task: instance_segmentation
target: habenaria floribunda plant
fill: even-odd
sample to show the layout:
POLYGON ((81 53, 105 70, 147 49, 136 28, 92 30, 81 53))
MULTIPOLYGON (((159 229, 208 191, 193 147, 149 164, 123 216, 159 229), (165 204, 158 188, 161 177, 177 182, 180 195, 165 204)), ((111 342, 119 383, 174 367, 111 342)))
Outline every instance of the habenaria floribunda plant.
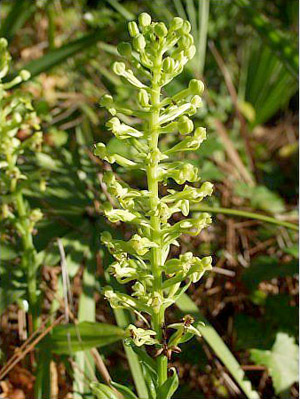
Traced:
MULTIPOLYGON (((30 174, 23 171, 21 167, 29 153, 33 153, 41 149, 42 135, 36 114, 32 106, 30 96, 23 92, 19 92, 13 88, 20 83, 29 79, 30 73, 23 69, 16 77, 9 81, 3 82, 8 73, 11 58, 7 50, 7 40, 1 37, 0 42, 0 183, 2 228, 6 233, 12 228, 16 231, 18 236, 16 239, 17 253, 21 255, 20 268, 25 276, 27 292, 26 298, 29 306, 29 312, 31 316, 33 329, 38 328, 39 304, 37 281, 37 255, 33 241, 33 233, 35 225, 42 217, 41 209, 31 209, 24 196, 24 190, 35 180, 42 181, 38 170, 30 174)), ((15 237, 3 233, 2 239, 8 237, 9 245, 13 242, 15 237)))
MULTIPOLYGON (((195 218, 184 218, 174 224, 172 215, 179 212, 188 217, 191 205, 212 194, 212 183, 205 182, 194 187, 189 184, 199 182, 198 169, 188 161, 176 160, 176 155, 198 149, 206 136, 206 130, 200 126, 195 129, 191 117, 201 105, 201 97, 204 87, 201 81, 193 79, 185 89, 170 97, 163 95, 163 88, 183 71, 184 66, 195 54, 190 23, 179 18, 173 18, 168 29, 162 22, 153 22, 148 14, 142 13, 137 23, 129 22, 129 32, 133 43, 120 43, 118 50, 124 61, 114 63, 113 70, 124 82, 134 87, 137 91, 135 104, 129 100, 126 104, 115 101, 111 95, 105 95, 101 100, 101 105, 107 108, 112 117, 107 123, 107 127, 117 138, 130 146, 132 155, 127 157, 100 143, 96 144, 95 155, 112 164, 117 164, 127 170, 139 170, 145 173, 148 189, 139 190, 124 183, 113 172, 105 172, 104 179, 108 193, 115 200, 104 204, 103 211, 110 222, 123 222, 133 226, 135 233, 128 241, 114 239, 108 232, 102 234, 102 240, 115 260, 109 267, 109 271, 121 285, 130 283, 131 296, 107 286, 102 291, 113 308, 124 308, 132 311, 144 321, 145 329, 130 324, 127 329, 128 341, 139 355, 149 392, 149 398, 164 399, 171 398, 178 385, 178 377, 175 369, 168 371, 168 362, 173 351, 179 352, 181 344, 200 332, 193 326, 194 320, 187 314, 180 323, 166 325, 165 312, 191 284, 199 281, 205 271, 211 269, 211 257, 195 258, 191 252, 184 253, 177 258, 169 258, 170 245, 179 246, 178 238, 183 234, 195 236, 212 221, 207 213, 198 214, 195 218), (171 178, 182 188, 164 190, 165 196, 160 195, 160 187, 167 185, 171 178), (139 346, 156 346, 151 357, 139 346), (131 125, 127 124, 128 117, 133 121, 131 125)), ((113 398, 117 396, 111 388, 99 383, 94 389, 99 398, 113 398)), ((126 387, 112 383, 127 398, 138 398, 126 387)))

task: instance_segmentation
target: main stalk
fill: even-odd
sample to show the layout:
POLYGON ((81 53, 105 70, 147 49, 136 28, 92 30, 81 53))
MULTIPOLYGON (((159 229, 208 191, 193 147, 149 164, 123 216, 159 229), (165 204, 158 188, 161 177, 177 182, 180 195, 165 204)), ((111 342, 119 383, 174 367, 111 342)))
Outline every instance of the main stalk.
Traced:
MULTIPOLYGON (((163 295, 162 288, 161 263, 162 263, 161 238, 161 225, 160 218, 156 213, 159 203, 158 180, 158 165, 159 161, 158 156, 159 129, 160 99, 160 89, 159 82, 161 67, 161 55, 157 61, 153 73, 151 97, 152 111, 149 121, 149 142, 150 158, 147 170, 147 177, 148 187, 150 194, 150 200, 151 216, 150 220, 152 241, 159 246, 151 249, 151 259, 152 271, 154 279, 153 286, 153 294, 163 295)), ((163 338, 164 318, 164 309, 158 306, 154 313, 152 322, 153 328, 157 335, 157 339, 161 342, 163 338)), ((159 385, 160 386, 167 380, 167 359, 165 355, 160 355, 157 359, 157 366, 159 385)))

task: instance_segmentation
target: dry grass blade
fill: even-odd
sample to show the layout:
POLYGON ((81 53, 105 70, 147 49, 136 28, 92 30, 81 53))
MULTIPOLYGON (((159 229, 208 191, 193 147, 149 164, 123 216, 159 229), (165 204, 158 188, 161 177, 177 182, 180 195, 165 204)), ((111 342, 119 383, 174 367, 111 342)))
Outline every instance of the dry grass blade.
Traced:
POLYGON ((237 92, 232 81, 230 73, 221 55, 218 51, 213 41, 209 41, 208 45, 224 77, 227 88, 230 95, 233 103, 235 107, 237 117, 240 123, 241 133, 245 142, 247 157, 248 155, 249 165, 252 171, 255 171, 255 162, 253 150, 249 138, 246 122, 239 108, 237 92))
POLYGON ((10 362, 10 365, 3 370, 3 368, 0 372, 0 379, 2 379, 6 376, 8 372, 12 370, 16 364, 20 361, 31 351, 32 351, 39 342, 57 325, 64 319, 64 315, 63 315, 58 318, 48 327, 32 342, 20 353, 18 354, 13 362, 10 362))

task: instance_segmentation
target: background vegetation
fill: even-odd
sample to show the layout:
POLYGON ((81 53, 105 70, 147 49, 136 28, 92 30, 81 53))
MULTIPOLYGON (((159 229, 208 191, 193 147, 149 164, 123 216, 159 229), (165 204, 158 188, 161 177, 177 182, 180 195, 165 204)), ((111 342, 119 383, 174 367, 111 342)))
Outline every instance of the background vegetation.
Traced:
MULTIPOLYGON (((106 381, 108 376, 137 387, 141 397, 144 387, 143 376, 132 350, 121 346, 122 330, 109 328, 106 337, 102 323, 126 325, 133 316, 122 311, 112 312, 99 291, 110 278, 105 271, 111 259, 99 242, 100 231, 109 230, 115 235, 129 236, 123 224, 116 229, 102 217, 101 206, 107 195, 101 174, 109 166, 93 156, 93 144, 103 140, 123 154, 132 151, 110 135, 104 125, 108 117, 98 103, 103 93, 113 93, 120 102, 132 94, 120 86, 120 80, 111 71, 112 62, 119 58, 114 44, 127 39, 126 21, 135 19, 140 12, 147 11, 156 19, 167 21, 176 16, 189 19, 198 53, 183 75, 167 88, 170 93, 183 89, 191 77, 202 78, 206 87, 204 106, 196 115, 196 126, 208 127, 208 138, 191 161, 200 168, 201 178, 215 183, 214 196, 192 212, 208 211, 213 214, 214 224, 198 237, 181 239, 181 248, 199 255, 213 254, 215 267, 200 283, 192 288, 167 315, 170 321, 179 321, 183 311, 206 323, 198 343, 187 344, 179 359, 175 354, 171 360, 179 372, 181 387, 175 398, 191 398, 297 398, 298 276, 297 218, 298 136, 298 61, 297 54, 298 0, 267 0, 252 2, 245 0, 157 0, 129 1, 107 0, 2 0, 0 36, 7 38, 12 59, 11 77, 21 69, 29 70, 32 78, 15 89, 32 97, 43 135, 42 152, 25 154, 20 158, 19 167, 29 177, 21 189, 31 208, 40 208, 44 215, 33 231, 33 240, 37 255, 33 269, 37 279, 38 315, 42 323, 33 337, 32 317, 28 312, 28 280, 20 262, 24 253, 17 227, 1 222, 1 359, 0 384, 3 398, 75 398, 92 397, 88 383, 93 380, 106 381)), ((118 175, 142 189, 145 183, 138 173, 126 174, 119 168, 118 175)), ((20 128, 18 138, 23 141, 27 135, 20 128)))

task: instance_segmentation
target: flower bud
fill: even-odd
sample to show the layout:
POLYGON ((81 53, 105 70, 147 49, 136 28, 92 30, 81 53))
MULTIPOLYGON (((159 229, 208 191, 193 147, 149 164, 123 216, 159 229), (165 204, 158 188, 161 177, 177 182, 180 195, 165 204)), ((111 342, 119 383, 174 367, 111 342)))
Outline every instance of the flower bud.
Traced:
POLYGON ((146 46, 146 42, 144 36, 141 34, 140 34, 135 37, 134 36, 133 42, 133 46, 136 50, 140 52, 143 51, 146 46))
POLYGON ((189 34, 181 36, 181 37, 178 43, 179 46, 185 49, 187 49, 191 47, 192 44, 193 46, 194 41, 193 36, 189 34))
POLYGON ((199 108, 201 106, 202 102, 201 97, 198 95, 196 95, 192 98, 191 103, 191 104, 195 106, 197 108, 199 108))
POLYGON ((120 75, 122 75, 125 71, 126 68, 125 63, 121 62, 114 62, 113 66, 113 70, 115 74, 120 75))
POLYGON ((149 26, 151 23, 151 16, 149 14, 145 13, 141 13, 138 18, 139 24, 141 28, 143 28, 149 26))
POLYGON ((43 214, 41 210, 37 208, 37 209, 32 210, 30 214, 30 218, 31 222, 36 223, 43 218, 43 214))
POLYGON ((25 70, 21 70, 19 74, 23 81, 27 81, 29 79, 31 75, 29 71, 25 70))
POLYGON ((6 49, 8 45, 8 43, 6 39, 4 38, 0 38, 0 49, 6 49))
POLYGON ((135 37, 136 36, 140 33, 137 25, 136 22, 132 21, 128 23, 128 30, 131 37, 135 37))
POLYGON ((166 25, 162 22, 155 24, 154 30, 155 34, 160 38, 162 38, 166 36, 168 32, 166 25))
POLYGON ((183 116, 179 118, 178 125, 178 129, 180 133, 180 134, 184 135, 188 134, 192 132, 194 127, 192 120, 190 119, 186 116, 183 116))
POLYGON ((124 57, 130 57, 132 52, 132 48, 130 43, 126 42, 121 42, 117 47, 117 49, 120 55, 124 57))
POLYGON ((202 81, 201 80, 193 79, 192 79, 189 84, 189 89, 191 94, 194 95, 202 95, 202 94, 204 90, 204 85, 202 81))
POLYGON ((175 63, 174 59, 170 57, 166 57, 163 62, 163 68, 164 72, 169 73, 169 74, 174 72, 175 67, 175 63))
POLYGON ((113 97, 111 95, 107 94, 106 94, 102 96, 100 100, 100 105, 104 107, 109 107, 113 105, 113 97))
POLYGON ((184 19, 181 29, 181 33, 186 34, 188 34, 189 33, 191 29, 191 25, 189 21, 185 20, 184 19))
POLYGON ((193 44, 190 48, 185 51, 186 58, 187 56, 190 59, 192 59, 194 56, 196 52, 196 48, 193 44))
POLYGON ((176 18, 173 18, 170 24, 170 29, 168 30, 172 31, 175 31, 181 28, 183 24, 183 19, 179 17, 174 17, 176 18))
POLYGON ((149 97, 147 91, 145 89, 141 89, 138 94, 138 100, 141 106, 144 107, 148 107, 149 105, 149 97))

